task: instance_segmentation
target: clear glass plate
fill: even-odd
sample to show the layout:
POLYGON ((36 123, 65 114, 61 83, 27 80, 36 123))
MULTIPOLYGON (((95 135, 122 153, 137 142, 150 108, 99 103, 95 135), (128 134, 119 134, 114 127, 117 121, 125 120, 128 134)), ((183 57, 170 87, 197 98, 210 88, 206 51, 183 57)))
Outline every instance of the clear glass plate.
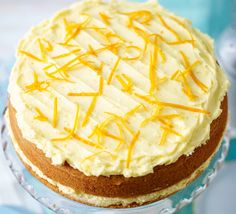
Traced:
POLYGON ((153 214, 167 214, 176 212, 186 205, 190 203, 205 190, 214 178, 221 167, 227 154, 230 140, 230 131, 227 129, 222 143, 218 151, 213 158, 208 168, 204 171, 202 175, 184 189, 169 197, 151 204, 134 208, 119 209, 103 208, 99 208, 85 205, 68 199, 56 193, 47 187, 30 174, 26 169, 17 156, 7 130, 5 119, 3 118, 1 126, 1 136, 2 146, 6 159, 8 162, 9 167, 19 183, 32 197, 46 207, 57 213, 64 214, 70 214, 74 213, 79 214, 117 214, 122 213, 129 214, 133 213, 138 214, 144 213, 153 214))

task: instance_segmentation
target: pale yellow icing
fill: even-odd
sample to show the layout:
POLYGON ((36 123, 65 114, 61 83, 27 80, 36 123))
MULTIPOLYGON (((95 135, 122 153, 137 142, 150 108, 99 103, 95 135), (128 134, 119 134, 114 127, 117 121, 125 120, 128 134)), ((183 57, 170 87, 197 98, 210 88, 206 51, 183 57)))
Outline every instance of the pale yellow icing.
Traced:
POLYGON ((226 93, 228 81, 216 62, 214 55, 213 42, 209 37, 192 28, 190 22, 169 12, 154 2, 136 3, 115 1, 105 2, 92 0, 79 2, 71 7, 58 13, 51 19, 42 23, 30 31, 18 45, 17 60, 11 75, 9 87, 10 101, 17 112, 16 118, 24 138, 35 144, 41 150, 52 160, 52 164, 62 164, 66 161, 73 167, 83 172, 87 175, 113 175, 122 174, 127 177, 145 175, 151 172, 156 165, 173 163, 183 154, 189 155, 209 138, 210 123, 221 114, 220 104, 226 93), (97 125, 95 135, 90 135, 97 125), (114 48, 114 43, 119 46, 118 50, 114 48), (81 60, 80 55, 87 53, 81 60), (178 69, 181 73, 174 75, 178 69))

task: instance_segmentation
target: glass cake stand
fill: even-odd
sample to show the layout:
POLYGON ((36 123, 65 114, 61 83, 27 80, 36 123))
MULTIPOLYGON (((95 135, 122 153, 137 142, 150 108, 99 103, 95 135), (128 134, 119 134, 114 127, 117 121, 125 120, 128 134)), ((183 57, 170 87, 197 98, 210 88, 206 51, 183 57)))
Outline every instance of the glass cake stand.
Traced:
POLYGON ((229 128, 227 129, 222 143, 218 151, 214 156, 208 168, 204 171, 202 175, 184 189, 169 197, 151 204, 134 208, 119 209, 105 208, 99 208, 85 205, 68 199, 58 194, 47 187, 30 174, 18 158, 14 149, 6 127, 6 120, 3 118, 1 126, 1 136, 2 146, 6 160, 7 160, 9 167, 19 183, 32 197, 43 205, 56 213, 65 214, 118 214, 120 213, 129 214, 133 213, 138 214, 144 213, 153 214, 165 214, 174 213, 190 203, 205 190, 214 178, 221 167, 227 154, 230 140, 230 133, 229 128))

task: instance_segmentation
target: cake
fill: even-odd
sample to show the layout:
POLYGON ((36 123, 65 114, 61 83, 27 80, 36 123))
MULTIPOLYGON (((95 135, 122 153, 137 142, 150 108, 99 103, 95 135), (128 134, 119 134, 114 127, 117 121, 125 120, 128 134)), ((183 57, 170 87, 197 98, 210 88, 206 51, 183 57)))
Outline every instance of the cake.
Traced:
POLYGON ((204 171, 219 147, 226 127, 228 111, 227 102, 228 81, 215 58, 213 40, 206 35, 193 28, 191 22, 168 11, 154 1, 139 3, 123 1, 109 1, 88 0, 78 2, 69 8, 59 12, 52 18, 43 22, 30 30, 19 43, 16 62, 11 73, 8 91, 9 95, 8 109, 6 115, 10 134, 15 150, 27 169, 38 179, 53 190, 73 200, 93 206, 122 208, 138 206, 160 200, 184 188, 204 171))

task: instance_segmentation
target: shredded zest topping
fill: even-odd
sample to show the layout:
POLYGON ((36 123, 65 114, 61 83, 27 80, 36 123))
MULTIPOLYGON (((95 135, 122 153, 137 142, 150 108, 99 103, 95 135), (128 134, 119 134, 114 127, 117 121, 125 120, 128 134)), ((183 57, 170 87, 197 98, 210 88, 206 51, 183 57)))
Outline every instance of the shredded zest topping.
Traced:
POLYGON ((54 99, 53 115, 53 127, 55 128, 57 126, 58 118, 58 99, 56 96, 54 99))
POLYGON ((42 113, 40 109, 36 108, 35 109, 38 115, 34 117, 34 119, 44 122, 48 121, 48 118, 42 113))
POLYGON ((87 111, 83 121, 82 126, 84 126, 88 123, 90 115, 91 115, 96 105, 97 100, 98 96, 94 96, 90 105, 87 111))
MULTIPOLYGON (((91 72, 96 81, 97 91, 85 91, 81 89, 76 92, 67 92, 68 97, 87 97, 85 98, 70 98, 71 103, 86 99, 90 102, 86 109, 81 105, 77 103, 72 127, 63 127, 65 136, 57 137, 50 140, 54 142, 63 141, 67 142, 72 138, 85 145, 101 150, 83 158, 81 164, 98 156, 105 159, 101 153, 114 159, 121 149, 126 149, 127 153, 125 168, 130 169, 135 147, 146 125, 158 124, 160 131, 159 145, 164 146, 171 137, 179 139, 184 137, 175 123, 184 119, 184 111, 201 114, 210 115, 208 110, 170 102, 159 101, 160 85, 169 80, 175 80, 171 83, 180 85, 182 91, 188 98, 190 103, 200 98, 200 93, 208 93, 209 89, 207 85, 200 80, 196 71, 201 62, 196 56, 194 60, 188 58, 188 54, 183 51, 185 46, 194 50, 197 45, 192 34, 190 25, 171 15, 163 16, 159 14, 152 14, 148 9, 129 12, 119 12, 127 23, 125 27, 130 29, 132 34, 137 34, 138 41, 130 39, 125 40, 119 31, 115 31, 111 25, 115 25, 115 16, 99 11, 96 16, 101 19, 93 19, 90 15, 82 14, 85 18, 77 23, 64 18, 63 35, 60 41, 54 42, 41 38, 36 39, 36 53, 31 53, 25 50, 19 50, 19 54, 25 55, 27 59, 40 63, 31 63, 41 66, 38 72, 33 71, 33 82, 25 87, 25 93, 36 91, 40 92, 51 91, 46 89, 53 89, 53 81, 65 81, 69 88, 69 84, 76 84, 76 73, 81 67, 87 72, 91 72), (121 108, 119 113, 106 112, 105 105, 102 114, 106 114, 106 119, 93 125, 91 130, 87 126, 89 132, 88 136, 82 137, 78 133, 84 127, 94 123, 93 118, 99 117, 96 107, 100 110, 102 102, 97 104, 99 98, 102 101, 112 99, 107 95, 109 87, 115 87, 130 99, 127 106, 132 105, 131 109, 121 108), (182 67, 169 76, 164 67, 170 70, 175 53, 169 54, 174 45, 178 45, 179 63, 182 67), (135 77, 135 69, 143 76, 143 80, 147 87, 141 88, 142 84, 135 77), (90 36, 94 40, 91 44, 80 42, 86 36, 90 36), (153 32, 151 28, 156 24, 155 19, 163 27, 153 32), (175 26, 180 26, 185 38, 176 30, 175 26), (146 74, 140 71, 138 66, 147 68, 146 74), (112 142, 118 143, 109 149, 108 144, 112 142), (43 81, 39 81, 39 75, 47 78, 43 81), (193 81, 199 91, 190 86, 193 81), (165 33, 169 34, 173 39, 166 39, 165 33), (80 121, 80 112, 82 108, 83 120, 80 121), (135 119, 141 119, 140 123, 135 124, 135 119), (130 67, 135 68, 130 70, 122 70, 130 67), (102 56, 110 60, 105 61, 102 56), (42 74, 38 73, 41 69, 42 74), (109 61, 113 62, 112 66, 109 61), (60 49, 57 51, 58 45, 60 49)), ((59 128, 59 119, 62 120, 59 115, 58 100, 54 93, 50 93, 50 100, 54 97, 52 109, 51 124, 53 128, 59 128)), ((49 121, 48 117, 43 114, 40 109, 35 108, 36 114, 35 119, 42 122, 49 121)), ((118 102, 117 109, 120 107, 118 102)))
POLYGON ((134 147, 136 142, 140 135, 140 131, 138 131, 133 137, 131 142, 130 143, 129 147, 128 148, 128 153, 126 163, 126 167, 129 168, 130 166, 131 159, 134 147))
POLYGON ((75 134, 75 132, 79 125, 79 119, 80 107, 81 106, 77 105, 76 112, 74 119, 73 128, 72 128, 67 136, 59 138, 54 138, 50 140, 54 142, 59 141, 63 141, 73 138, 75 134))
POLYGON ((114 74, 117 69, 121 59, 122 58, 118 57, 116 62, 110 73, 108 77, 107 83, 108 85, 111 84, 112 79, 114 74))
POLYGON ((22 50, 21 50, 18 52, 29 57, 30 58, 35 60, 39 62, 43 62, 45 61, 32 54, 26 51, 22 50))
POLYGON ((84 29, 91 20, 91 17, 89 16, 87 16, 87 20, 86 18, 83 22, 79 23, 69 23, 65 18, 64 20, 64 24, 66 32, 66 34, 64 44, 67 44, 79 34, 82 29, 84 29))
POLYGON ((121 89, 124 91, 130 93, 132 93, 132 88, 134 84, 132 79, 126 75, 124 74, 120 75, 116 75, 116 77, 119 82, 123 88, 121 89))
POLYGON ((38 90, 39 92, 46 91, 49 86, 49 82, 45 81, 41 81, 41 83, 38 79, 38 76, 36 72, 34 70, 34 82, 32 84, 25 86, 25 92, 28 93, 33 91, 38 90))
POLYGON ((180 109, 188 111, 196 112, 197 113, 210 114, 210 112, 209 111, 197 108, 195 108, 191 107, 178 104, 165 102, 160 102, 156 100, 152 100, 152 99, 145 95, 141 95, 137 93, 135 93, 136 96, 145 101, 149 103, 150 104, 158 104, 162 106, 174 108, 180 109))
POLYGON ((80 48, 73 50, 68 53, 61 54, 53 57, 53 59, 58 59, 62 58, 67 57, 73 54, 79 53, 81 50, 80 48))
POLYGON ((138 10, 140 11, 136 11, 127 13, 120 13, 126 15, 129 17, 129 22, 128 26, 133 26, 133 22, 135 21, 140 23, 146 25, 150 24, 151 19, 152 21, 152 17, 153 17, 151 12, 146 10, 138 10))
MULTIPOLYGON (((77 134, 73 133, 72 136, 77 140, 87 145, 94 147, 98 149, 104 149, 104 147, 98 144, 86 139, 82 137, 77 134)), ((68 128, 65 128, 65 132, 66 130, 69 134, 72 133, 72 130, 68 128)))
POLYGON ((110 25, 110 20, 111 18, 106 14, 102 12, 100 12, 99 15, 104 23, 107 25, 110 25))
POLYGON ((182 57, 185 64, 185 66, 189 68, 189 70, 188 70, 191 77, 196 84, 203 92, 207 93, 208 91, 208 87, 203 83, 199 80, 193 72, 193 68, 197 66, 197 65, 201 63, 198 61, 197 61, 192 65, 190 65, 189 59, 187 57, 184 53, 185 52, 180 51, 180 53, 182 57))

